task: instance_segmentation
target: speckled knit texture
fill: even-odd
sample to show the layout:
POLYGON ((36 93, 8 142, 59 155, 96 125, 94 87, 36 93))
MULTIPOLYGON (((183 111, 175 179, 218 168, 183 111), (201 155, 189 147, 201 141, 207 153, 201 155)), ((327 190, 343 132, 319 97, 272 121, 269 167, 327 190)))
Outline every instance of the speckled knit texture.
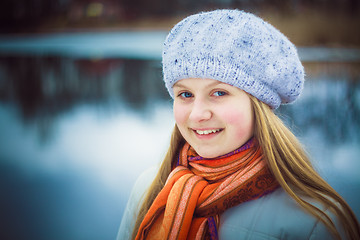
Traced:
POLYGON ((301 93, 304 81, 304 70, 298 56, 296 48, 285 36, 272 26, 253 14, 237 10, 217 10, 209 12, 204 12, 187 17, 176 25, 169 33, 164 43, 162 59, 163 63, 163 75, 166 86, 171 96, 174 97, 172 87, 179 80, 187 78, 205 78, 214 79, 237 87, 256 97, 274 109, 278 108, 281 104, 293 102, 301 93))

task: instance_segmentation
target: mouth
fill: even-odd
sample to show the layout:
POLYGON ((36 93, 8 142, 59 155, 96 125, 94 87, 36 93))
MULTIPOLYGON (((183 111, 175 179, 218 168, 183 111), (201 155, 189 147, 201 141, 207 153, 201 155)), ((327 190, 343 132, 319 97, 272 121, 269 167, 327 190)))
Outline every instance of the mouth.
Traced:
POLYGON ((201 135, 208 135, 217 133, 222 131, 224 129, 209 129, 205 130, 193 130, 196 134, 201 135))

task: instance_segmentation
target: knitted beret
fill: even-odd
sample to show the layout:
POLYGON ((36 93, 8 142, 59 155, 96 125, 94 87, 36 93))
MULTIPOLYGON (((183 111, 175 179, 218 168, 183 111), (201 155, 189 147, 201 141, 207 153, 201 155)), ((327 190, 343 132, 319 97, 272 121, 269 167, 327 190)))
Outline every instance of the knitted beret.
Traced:
POLYGON ((285 36, 272 26, 253 14, 237 10, 216 10, 209 12, 204 12, 187 17, 177 24, 169 33, 164 43, 162 56, 163 72, 163 79, 171 97, 173 97, 173 85, 179 80, 187 78, 207 78, 217 80, 239 88, 254 96, 274 109, 278 108, 280 104, 293 102, 301 93, 304 80, 304 70, 298 56, 296 48, 285 36))

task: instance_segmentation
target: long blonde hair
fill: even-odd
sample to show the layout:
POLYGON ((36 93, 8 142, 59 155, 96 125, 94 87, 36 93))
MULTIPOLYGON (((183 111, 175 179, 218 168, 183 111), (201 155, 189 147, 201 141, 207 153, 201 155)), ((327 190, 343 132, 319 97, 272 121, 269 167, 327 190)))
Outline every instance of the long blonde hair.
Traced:
MULTIPOLYGON (((267 105, 250 95, 250 97, 255 117, 255 127, 254 136, 258 141, 269 168, 282 188, 303 208, 322 222, 337 239, 341 239, 341 236, 332 219, 325 211, 329 211, 335 215, 341 224, 341 226, 348 239, 360 239, 360 227, 355 215, 349 206, 341 196, 324 180, 319 175, 314 169, 310 162, 308 157, 299 141, 267 105), (320 209, 305 199, 309 199, 321 204, 325 210, 320 209)), ((144 217, 151 205, 157 195, 163 187, 168 176, 177 159, 180 148, 185 142, 176 125, 171 136, 170 146, 157 175, 147 192, 140 208, 135 224, 132 235, 133 240, 136 235, 139 227, 144 217)))
POLYGON ((360 239, 360 227, 355 215, 349 206, 345 201, 314 169, 309 159, 302 146, 293 134, 274 113, 268 106, 252 96, 250 96, 255 114, 255 129, 254 136, 258 141, 268 165, 273 174, 283 189, 303 208, 322 222, 337 239, 341 239, 340 234, 333 221, 323 210, 305 200, 310 198, 321 204, 325 210, 331 211, 338 219, 344 232, 349 239, 360 239))

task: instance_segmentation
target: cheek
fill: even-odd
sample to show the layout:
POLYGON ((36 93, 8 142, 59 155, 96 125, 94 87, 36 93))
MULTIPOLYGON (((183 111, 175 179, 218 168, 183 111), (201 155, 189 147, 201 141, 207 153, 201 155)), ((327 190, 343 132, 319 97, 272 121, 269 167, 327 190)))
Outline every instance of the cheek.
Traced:
POLYGON ((245 109, 241 110, 225 111, 223 115, 223 118, 227 125, 231 126, 238 137, 246 135, 252 135, 253 133, 254 120, 252 111, 249 109, 245 109))
POLYGON ((230 125, 237 125, 242 123, 244 118, 244 115, 241 113, 232 112, 228 112, 223 115, 224 117, 225 122, 230 125))
POLYGON ((174 104, 173 107, 173 109, 175 121, 178 125, 183 124, 186 122, 187 118, 187 108, 183 106, 178 104, 174 104))
POLYGON ((224 107, 224 108, 220 109, 222 110, 222 114, 221 115, 224 122, 229 125, 238 125, 243 123, 246 118, 246 114, 243 112, 236 109, 229 109, 224 107))

